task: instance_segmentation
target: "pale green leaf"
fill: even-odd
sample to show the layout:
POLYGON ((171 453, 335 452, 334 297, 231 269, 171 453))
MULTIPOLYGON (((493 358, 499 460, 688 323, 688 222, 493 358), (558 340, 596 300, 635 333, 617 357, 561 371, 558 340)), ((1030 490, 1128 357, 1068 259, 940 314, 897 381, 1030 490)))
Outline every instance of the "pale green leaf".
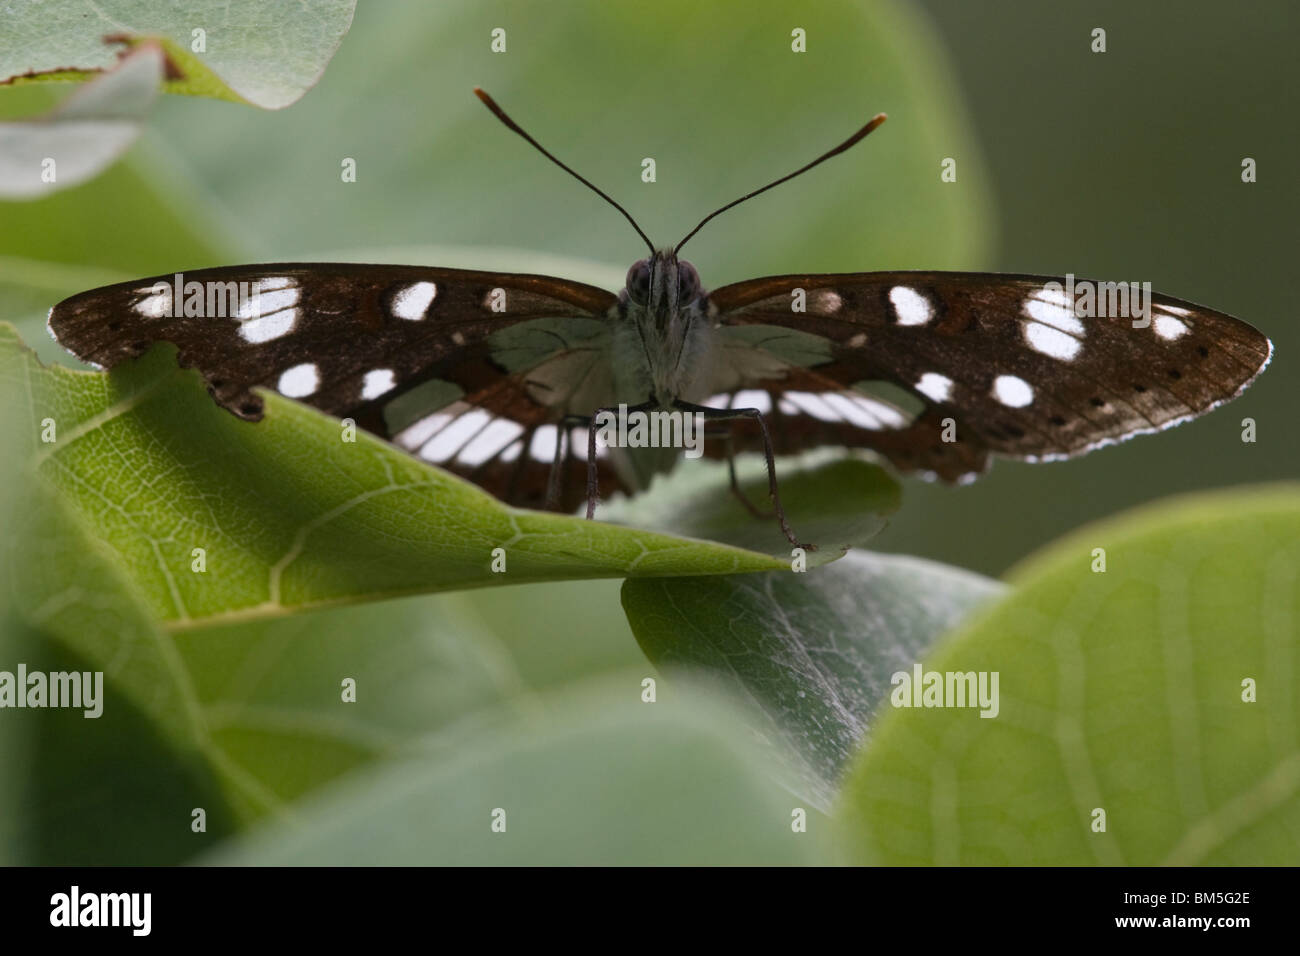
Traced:
POLYGON ((0 123, 0 199, 32 199, 85 182, 117 159, 136 138, 158 92, 163 72, 163 55, 157 46, 142 46, 110 71, 81 87, 49 115, 29 120, 0 123))
POLYGON ((174 0, 165 4, 142 0, 12 0, 5 12, 6 44, 0 48, 0 82, 20 77, 23 82, 78 79, 113 66, 117 48, 107 38, 133 43, 151 39, 166 49, 169 62, 169 91, 222 98, 275 110, 290 105, 316 84, 351 24, 356 0, 315 0, 307 5, 294 0, 262 0, 256 3, 231 3, 208 0, 174 0))
POLYGON ((996 581, 916 558, 854 551, 837 563, 798 574, 788 571, 759 575, 629 581, 623 586, 623 605, 639 644, 653 663, 669 671, 685 668, 711 675, 718 685, 752 704, 750 719, 760 734, 774 743, 795 789, 820 808, 831 804, 843 767, 874 723, 873 714, 889 694, 891 675, 926 653, 934 641, 974 607, 1000 593, 996 581))
POLYGON ((837 809, 845 856, 855 861, 893 864, 1142 865, 1295 865, 1300 862, 1300 653, 1300 485, 1260 486, 1173 500, 1084 528, 1027 561, 1012 576, 1016 591, 963 628, 924 662, 925 671, 999 674, 997 716, 986 719, 972 708, 900 708, 884 717, 856 762, 837 809))
POLYGON ((687 695, 664 695, 655 703, 642 703, 638 676, 629 674, 586 689, 568 688, 530 718, 471 734, 440 735, 428 740, 429 752, 357 776, 322 794, 297 814, 294 823, 263 827, 201 862, 222 865, 784 865, 826 861, 826 820, 774 785, 731 710, 687 695), (797 809, 807 818, 807 832, 794 832, 797 809))
POLYGON ((777 559, 736 548, 550 514, 511 509, 474 487, 378 439, 276 394, 266 394, 267 413, 260 423, 245 423, 216 406, 190 373, 179 370, 171 349, 160 349, 112 376, 41 367, 10 332, 3 344, 31 384, 32 431, 46 418, 54 422, 58 439, 37 449, 38 472, 56 488, 91 533, 103 541, 157 616, 183 628, 207 621, 273 617, 300 608, 459 588, 570 578, 642 575, 731 573, 783 566, 777 559))
MULTIPOLYGON (((764 517, 755 517, 732 491, 725 463, 686 461, 670 474, 657 479, 650 494, 614 500, 601 514, 608 520, 637 524, 722 542, 782 558, 788 567, 794 562, 793 545, 786 539, 773 515, 765 462, 762 456, 753 452, 737 459, 738 482, 745 497, 764 517)), ((817 566, 838 558, 850 548, 863 546, 885 526, 887 516, 901 505, 901 490, 897 482, 879 467, 864 460, 846 458, 839 451, 776 461, 781 504, 798 539, 817 548, 801 555, 806 566, 817 566)))

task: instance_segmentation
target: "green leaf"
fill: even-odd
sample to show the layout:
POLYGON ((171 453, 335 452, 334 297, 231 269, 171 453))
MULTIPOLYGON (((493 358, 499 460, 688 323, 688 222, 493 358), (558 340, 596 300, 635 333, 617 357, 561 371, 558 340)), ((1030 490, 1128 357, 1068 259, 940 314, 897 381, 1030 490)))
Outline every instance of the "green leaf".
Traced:
POLYGON ((25 621, 25 626, 54 637, 105 674, 137 708, 158 722, 162 731, 181 747, 198 747, 202 740, 193 701, 169 638, 160 633, 143 603, 131 592, 128 579, 112 564, 112 552, 88 534, 53 489, 32 475, 30 466, 42 429, 42 415, 32 415, 33 382, 31 358, 6 339, 13 334, 0 324, 0 401, 10 454, 5 457, 5 502, 3 506, 3 566, 12 609, 25 621))
POLYGON ((900 708, 882 720, 851 772, 836 811, 844 854, 853 861, 891 864, 1142 865, 1296 865, 1300 860, 1300 753, 1297 749, 1300 658, 1295 652, 1300 614, 1300 485, 1279 485, 1175 499, 1076 532, 1023 564, 1013 575, 1016 591, 960 631, 924 664, 928 672, 998 672, 1000 708, 992 720, 971 709, 900 708), (1105 832, 1093 831, 1096 810, 1105 812, 1105 832), (1257 700, 1246 702, 1245 682, 1255 685, 1257 700))
POLYGON ((511 662, 521 681, 531 689, 549 688, 612 671, 645 667, 645 659, 634 639, 620 604, 621 580, 586 580, 567 582, 550 582, 499 589, 455 592, 433 598, 479 626, 482 631, 494 636, 504 658, 511 662), (563 615, 556 615, 555 608, 563 608, 563 615))
MULTIPOLYGON (((79 710, 6 711, 3 729, 6 760, 28 754, 7 814, 0 816, 0 853, 18 861, 75 864, 180 863, 260 816, 284 813, 292 801, 348 772, 409 753, 415 741, 431 731, 448 725, 475 726, 475 712, 507 705, 520 691, 519 679, 489 634, 424 599, 391 602, 379 608, 341 610, 169 636, 122 611, 132 606, 106 565, 83 559, 74 579, 48 578, 46 562, 12 561, 10 581, 40 603, 0 632, 4 670, 24 661, 30 671, 105 671, 101 716, 86 721, 79 710), (207 831, 196 835, 190 828, 192 807, 205 810, 207 831), (342 680, 355 681, 355 703, 343 699, 342 680)), ((44 537, 24 533, 14 553, 29 561, 44 537)), ((46 536, 54 530, 47 511, 34 514, 46 536)))
POLYGON ((86 181, 116 160, 136 138, 156 96, 163 73, 163 55, 157 46, 147 45, 130 54, 113 70, 79 88, 50 115, 24 121, 0 123, 0 199, 28 199, 41 197, 86 181))
POLYGON ((412 740, 518 695, 522 682, 491 635, 455 609, 429 605, 429 599, 392 602, 378 609, 352 609, 171 635, 159 629, 102 544, 88 536, 57 495, 26 469, 37 434, 26 420, 27 366, 21 353, 0 349, 0 415, 14 452, 0 463, 0 670, 103 672, 102 691, 89 719, 81 709, 6 709, 0 724, 0 751, 18 772, 0 775, 0 858, 14 863, 153 864, 181 862, 263 813, 281 811, 290 801, 350 770, 404 753, 412 740), (204 809, 206 831, 191 830, 191 809, 204 809), (342 680, 356 683, 356 702, 343 700, 342 680))
POLYGON ((267 414, 258 424, 244 423, 216 406, 190 374, 176 368, 173 350, 159 349, 119 373, 105 375, 41 367, 10 332, 0 331, 0 344, 31 383, 32 433, 46 417, 55 423, 58 440, 37 451, 38 472, 57 489, 87 528, 104 542, 157 616, 179 627, 210 621, 275 616, 306 607, 476 586, 585 577, 730 573, 783 566, 773 558, 739 549, 557 515, 511 509, 469 484, 361 431, 352 436, 336 420, 274 394, 266 394, 267 414), (499 547, 506 563, 504 574, 491 570, 499 547))
POLYGON ((85 533, 54 492, 32 476, 28 467, 36 436, 27 415, 28 382, 20 355, 0 350, 0 425, 11 451, 0 463, 0 671, 103 673, 102 680, 81 678, 93 696, 78 708, 5 709, 0 720, 0 750, 11 772, 0 775, 0 859, 13 863, 164 863, 181 861, 232 830, 224 793, 207 759, 209 742, 190 680, 170 638, 161 632, 100 544, 85 533), (207 834, 195 836, 188 827, 188 807, 203 806, 210 816, 207 834))
POLYGON ((793 813, 799 804, 767 778, 762 763, 733 714, 716 702, 706 706, 697 697, 661 696, 657 703, 641 703, 640 675, 632 674, 585 689, 566 688, 527 719, 477 733, 439 736, 428 740, 429 752, 344 782, 302 808, 291 825, 268 825, 200 862, 222 865, 770 865, 825 862, 825 818, 808 812, 808 833, 792 832, 793 813), (493 832, 494 813, 504 811, 505 832, 493 832))
POLYGON ((7 45, 0 51, 0 82, 17 78, 24 82, 66 81, 111 68, 116 55, 108 40, 135 44, 149 40, 165 48, 168 60, 168 92, 209 96, 278 110, 295 102, 317 82, 351 24, 356 0, 318 0, 306 6, 294 0, 266 0, 253 4, 232 4, 210 0, 177 0, 163 5, 145 0, 16 0, 6 12, 7 45))
MULTIPOLYGON (((901 490, 897 482, 879 467, 861 460, 838 458, 836 452, 799 459, 778 459, 776 465, 782 504, 790 524, 800 540, 818 546, 806 555, 808 567, 834 560, 850 548, 862 546, 884 528, 887 516, 901 505, 901 490)), ((792 548, 773 517, 756 518, 732 492, 725 463, 691 461, 655 481, 650 493, 614 501, 600 513, 605 520, 635 523, 779 556, 789 565, 792 548)), ((764 514, 771 514, 766 465, 760 455, 746 455, 737 462, 738 483, 747 499, 764 514)))
POLYGON ((999 593, 998 583, 960 570, 910 557, 854 552, 838 563, 803 574, 776 572, 761 575, 686 579, 628 580, 623 587, 623 604, 637 641, 653 663, 668 670, 686 667, 711 674, 719 685, 751 703, 750 719, 765 739, 777 742, 793 788, 819 807, 829 807, 843 767, 869 728, 874 710, 890 693, 890 675, 919 657, 973 607, 999 593))
POLYGON ((484 709, 509 708, 522 689, 521 680, 491 634, 452 608, 426 597, 389 602, 377 608, 344 608, 277 619, 195 629, 171 636, 192 685, 195 701, 211 743, 210 761, 229 789, 242 821, 285 808, 289 803, 347 772, 409 752, 429 731, 463 722, 484 709))
MULTIPOLYGON (((234 832, 239 822, 231 801, 239 799, 238 785, 222 778, 206 746, 177 745, 177 730, 154 716, 177 698, 177 679, 165 669, 153 700, 140 701, 132 669, 145 676, 153 664, 145 641, 121 641, 112 630, 122 622, 115 616, 94 617, 94 612, 106 603, 112 610, 124 603, 120 595, 89 589, 82 594, 64 595, 80 604, 55 622, 39 622, 45 634, 16 615, 0 623, 0 647, 6 671, 24 663, 28 672, 105 674, 97 699, 99 716, 87 718, 82 708, 5 709, 0 724, 0 750, 10 770, 0 784, 0 806, 6 802, 4 790, 17 791, 0 817, 0 857, 23 865, 161 865, 181 862, 234 832), (98 642, 123 651, 118 661, 70 651, 76 643, 62 627, 77 617, 93 625, 77 635, 84 643, 98 642), (202 808, 206 815, 206 832, 191 830, 191 809, 202 808)), ((98 587, 105 569, 100 566, 100 578, 86 583, 98 587)))

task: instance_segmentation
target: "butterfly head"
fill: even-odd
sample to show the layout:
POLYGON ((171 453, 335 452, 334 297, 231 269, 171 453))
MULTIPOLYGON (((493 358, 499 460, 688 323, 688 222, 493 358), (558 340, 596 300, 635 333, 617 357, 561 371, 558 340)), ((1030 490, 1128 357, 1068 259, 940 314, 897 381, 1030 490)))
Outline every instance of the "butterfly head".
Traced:
POLYGON ((689 262, 679 259, 671 248, 657 250, 652 257, 639 260, 631 266, 626 276, 625 295, 632 304, 644 310, 661 328, 669 325, 674 317, 704 296, 698 273, 689 262))

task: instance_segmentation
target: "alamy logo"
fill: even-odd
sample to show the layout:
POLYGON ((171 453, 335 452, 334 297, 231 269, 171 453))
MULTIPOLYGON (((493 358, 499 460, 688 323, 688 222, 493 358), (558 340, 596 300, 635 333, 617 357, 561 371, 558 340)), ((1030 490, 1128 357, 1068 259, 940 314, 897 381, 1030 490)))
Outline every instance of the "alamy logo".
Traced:
POLYGON ((56 927, 131 927, 134 936, 148 936, 151 930, 151 893, 82 893, 77 885, 72 885, 69 893, 56 893, 51 898, 50 925, 56 927))
POLYGON ((911 673, 900 671, 892 674, 891 683, 894 687, 890 699, 893 707, 958 708, 979 708, 981 718, 995 718, 999 712, 999 672, 951 672, 923 671, 921 663, 916 663, 911 673))
POLYGON ((1147 329, 1151 322, 1152 286, 1150 282, 1094 282, 1090 280, 1076 280, 1072 273, 1067 273, 1065 285, 1054 281, 1044 283, 1041 297, 1050 302, 1058 302, 1071 309, 1076 318, 1133 318, 1132 328, 1147 329))
POLYGON ((703 452, 704 417, 702 413, 675 411, 655 411, 629 410, 627 404, 619 404, 617 412, 605 409, 595 416, 597 440, 609 447, 642 448, 685 448, 684 454, 687 459, 698 459, 703 452))
POLYGON ((251 319, 263 315, 260 300, 261 292, 281 292, 293 287, 293 280, 285 278, 276 283, 272 280, 234 281, 186 281, 183 273, 175 273, 171 283, 160 281, 149 287, 136 290, 143 297, 135 306, 136 311, 149 318, 209 317, 251 319))
POLYGON ((0 671, 0 708, 83 708, 85 718, 99 718, 103 709, 103 672, 54 672, 28 671, 25 663, 18 663, 16 672, 0 671))

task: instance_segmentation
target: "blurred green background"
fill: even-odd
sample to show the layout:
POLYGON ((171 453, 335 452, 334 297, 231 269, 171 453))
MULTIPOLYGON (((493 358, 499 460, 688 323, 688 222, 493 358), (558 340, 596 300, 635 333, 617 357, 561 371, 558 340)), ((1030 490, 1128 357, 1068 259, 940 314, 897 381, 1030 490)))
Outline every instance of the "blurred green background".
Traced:
MULTIPOLYGON (((1200 421, 1066 463, 1036 466, 999 462, 982 481, 961 490, 906 480, 902 508, 875 545, 995 574, 1077 524, 1177 492, 1294 477, 1300 471, 1291 418, 1300 403, 1289 360, 1300 341, 1285 282, 1296 243, 1296 8, 1290 3, 997 2, 725 3, 702 5, 674 1, 655 4, 365 3, 319 86, 297 105, 275 114, 215 101, 167 97, 126 161, 96 181, 34 204, 0 204, 0 306, 46 359, 62 355, 41 329, 51 303, 102 282, 226 263, 330 258, 545 270, 550 255, 587 261, 573 277, 616 283, 643 249, 622 219, 496 124, 469 92, 481 84, 547 146, 625 203, 656 242, 673 242, 710 209, 812 157, 880 110, 891 120, 853 153, 712 223, 689 247, 707 287, 773 272, 938 268, 1084 275, 1151 282, 1155 289, 1235 314, 1265 331, 1278 348, 1272 368, 1240 400, 1200 421), (508 53, 489 53, 489 29, 508 27, 508 53), (789 30, 808 30, 808 54, 791 55, 789 30), (341 158, 357 158, 358 182, 340 183, 341 158), (1240 443, 1241 418, 1257 419, 1258 443, 1240 443), (1258 160, 1258 183, 1239 181, 1244 156, 1258 160), (658 182, 641 183, 641 158, 656 158, 658 182), (1107 53, 1089 52, 1093 27, 1107 30, 1107 53), (959 181, 941 183, 939 163, 955 157, 959 181)), ((324 612, 338 641, 384 641, 390 620, 430 620, 460 636, 497 686, 535 690, 623 667, 649 671, 618 606, 618 582, 583 582, 404 600, 374 611, 324 612)), ((54 94, 28 87, 0 93, 0 117, 28 115, 54 94)), ((189 659, 211 649, 255 638, 256 633, 179 636, 189 659)), ((283 640, 310 642, 315 614, 283 640)))

